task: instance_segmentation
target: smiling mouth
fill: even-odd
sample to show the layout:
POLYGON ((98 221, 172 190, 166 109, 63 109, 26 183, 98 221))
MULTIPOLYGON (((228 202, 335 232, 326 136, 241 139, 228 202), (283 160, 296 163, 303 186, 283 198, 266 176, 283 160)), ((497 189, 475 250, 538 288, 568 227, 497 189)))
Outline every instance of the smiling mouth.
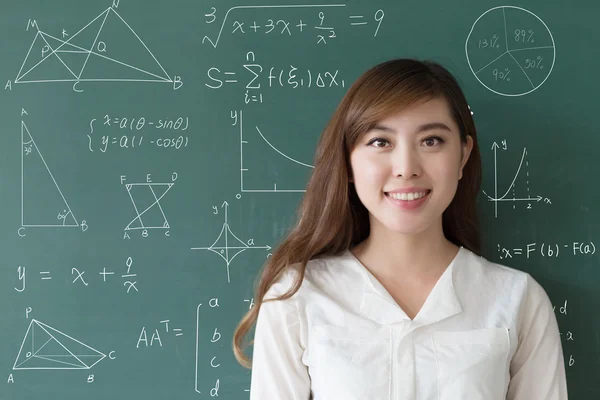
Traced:
POLYGON ((390 198, 391 199, 398 201, 403 201, 407 202, 419 200, 423 198, 428 196, 431 192, 430 188, 427 190, 422 192, 408 193, 396 193, 392 194, 388 192, 384 192, 386 196, 390 198))

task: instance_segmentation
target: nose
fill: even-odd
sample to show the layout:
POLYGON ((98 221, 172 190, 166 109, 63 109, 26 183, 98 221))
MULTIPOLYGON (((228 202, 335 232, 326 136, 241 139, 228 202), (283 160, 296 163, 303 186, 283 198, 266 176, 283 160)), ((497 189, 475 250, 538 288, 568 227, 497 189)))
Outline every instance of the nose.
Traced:
POLYGON ((418 152, 411 145, 398 145, 392 155, 392 172, 395 177, 401 176, 405 178, 409 178, 413 176, 419 176, 422 171, 422 161, 418 152))

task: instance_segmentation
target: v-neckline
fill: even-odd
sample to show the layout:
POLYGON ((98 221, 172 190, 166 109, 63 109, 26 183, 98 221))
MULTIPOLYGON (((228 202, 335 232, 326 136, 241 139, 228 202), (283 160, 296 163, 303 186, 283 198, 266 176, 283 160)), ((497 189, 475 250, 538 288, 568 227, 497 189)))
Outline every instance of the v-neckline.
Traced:
POLYGON ((430 307, 441 288, 448 279, 452 280, 452 270, 457 261, 464 250, 464 246, 460 246, 456 254, 440 276, 430 291, 421 307, 412 320, 406 312, 383 285, 363 263, 348 249, 347 249, 345 253, 359 268, 373 293, 398 309, 408 320, 413 321, 418 320, 422 314, 425 314, 430 307))

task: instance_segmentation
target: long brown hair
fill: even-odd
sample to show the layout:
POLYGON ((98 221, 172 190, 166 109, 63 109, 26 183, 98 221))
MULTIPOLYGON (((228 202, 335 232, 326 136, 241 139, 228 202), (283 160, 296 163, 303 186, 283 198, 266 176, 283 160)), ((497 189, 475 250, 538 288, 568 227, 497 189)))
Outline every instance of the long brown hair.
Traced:
POLYGON ((480 255, 480 239, 479 222, 476 209, 476 199, 481 183, 481 161, 475 126, 470 109, 463 93, 455 79, 445 68, 435 62, 406 59, 396 59, 379 64, 362 74, 353 84, 343 98, 320 137, 316 150, 314 168, 298 211, 298 219, 295 226, 265 264, 256 288, 255 305, 242 319, 235 330, 233 341, 234 354, 240 364, 249 368, 252 362, 244 353, 244 338, 255 323, 265 294, 282 273, 293 265, 299 273, 293 287, 286 293, 274 300, 288 299, 300 288, 308 260, 327 255, 337 255, 366 239, 370 231, 368 211, 360 201, 350 180, 351 174, 349 156, 357 141, 378 122, 415 103, 439 97, 446 99, 454 119, 460 129, 460 141, 465 143, 469 134, 473 139, 473 148, 466 164, 454 198, 443 214, 442 221, 445 238, 480 255))

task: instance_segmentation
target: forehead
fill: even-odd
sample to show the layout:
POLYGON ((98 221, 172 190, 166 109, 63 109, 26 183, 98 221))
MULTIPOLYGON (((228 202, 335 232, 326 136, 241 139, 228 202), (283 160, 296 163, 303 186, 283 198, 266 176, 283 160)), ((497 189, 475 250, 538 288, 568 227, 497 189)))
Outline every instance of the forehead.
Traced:
POLYGON ((401 110, 379 121, 377 125, 383 125, 393 127, 403 127, 408 128, 434 122, 442 122, 447 125, 452 129, 459 129, 453 118, 450 108, 446 99, 442 97, 431 99, 419 102, 401 110))

